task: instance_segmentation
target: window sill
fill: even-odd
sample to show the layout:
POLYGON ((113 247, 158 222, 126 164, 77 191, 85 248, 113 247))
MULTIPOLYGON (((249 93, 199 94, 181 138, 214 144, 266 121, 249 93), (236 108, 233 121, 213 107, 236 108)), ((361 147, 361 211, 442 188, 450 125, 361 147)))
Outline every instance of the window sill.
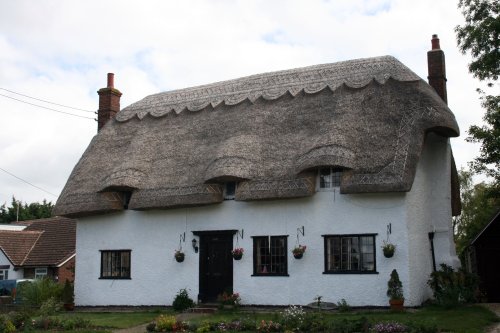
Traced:
POLYGON ((375 271, 326 271, 322 273, 325 274, 334 274, 332 275, 341 274, 358 274, 362 275, 369 274, 379 274, 379 272, 375 271))
POLYGON ((265 273, 261 273, 263 274, 256 273, 258 274, 253 274, 250 276, 255 277, 289 277, 289 274, 279 274, 265 273))
POLYGON ((99 277, 99 279, 106 280, 131 280, 131 277, 99 277))

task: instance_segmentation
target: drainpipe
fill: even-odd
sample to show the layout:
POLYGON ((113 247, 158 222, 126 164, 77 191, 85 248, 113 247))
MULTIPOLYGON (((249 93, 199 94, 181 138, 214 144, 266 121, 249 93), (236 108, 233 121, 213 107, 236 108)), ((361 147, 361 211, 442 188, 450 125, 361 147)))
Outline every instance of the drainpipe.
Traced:
POLYGON ((431 247, 431 251, 433 266, 433 270, 435 273, 436 269, 435 253, 434 246, 434 241, 433 243, 434 237, 435 232, 429 232, 428 235, 430 242, 431 247))

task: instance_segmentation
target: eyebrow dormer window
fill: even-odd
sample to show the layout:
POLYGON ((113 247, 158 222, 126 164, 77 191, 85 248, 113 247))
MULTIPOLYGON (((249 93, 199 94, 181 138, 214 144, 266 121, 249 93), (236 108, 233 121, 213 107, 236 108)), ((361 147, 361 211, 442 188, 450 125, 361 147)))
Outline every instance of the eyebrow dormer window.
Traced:
POLYGON ((322 190, 334 189, 335 188, 340 187, 341 184, 342 170, 343 169, 331 167, 327 167, 325 168, 321 168, 319 171, 319 189, 322 190))

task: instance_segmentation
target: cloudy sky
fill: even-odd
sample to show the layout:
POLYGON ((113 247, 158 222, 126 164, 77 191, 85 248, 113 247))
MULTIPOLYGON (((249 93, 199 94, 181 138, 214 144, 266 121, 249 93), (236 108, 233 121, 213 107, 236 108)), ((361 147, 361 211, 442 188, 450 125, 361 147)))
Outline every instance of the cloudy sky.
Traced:
POLYGON ((97 125, 93 118, 98 105, 97 90, 106 86, 106 73, 115 72, 115 85, 123 94, 120 104, 124 107, 150 94, 259 73, 351 59, 392 54, 423 78, 427 77, 426 53, 430 48, 431 34, 438 34, 446 57, 449 105, 456 116, 462 132, 461 137, 452 140, 457 166, 465 166, 478 152, 478 146, 464 142, 468 125, 481 123, 483 113, 475 89, 480 85, 467 71, 468 58, 457 50, 454 28, 464 20, 455 0, 286 0, 251 0, 116 1, 94 0, 77 1, 23 0, 0 0, 0 204, 10 204, 12 195, 25 202, 46 200, 55 202, 74 166, 96 132, 97 125), (34 106, 18 100, 77 115, 70 115, 34 106), (37 99, 81 109, 77 110, 43 102, 37 99), (30 186, 11 175, 21 178, 46 191, 30 186))

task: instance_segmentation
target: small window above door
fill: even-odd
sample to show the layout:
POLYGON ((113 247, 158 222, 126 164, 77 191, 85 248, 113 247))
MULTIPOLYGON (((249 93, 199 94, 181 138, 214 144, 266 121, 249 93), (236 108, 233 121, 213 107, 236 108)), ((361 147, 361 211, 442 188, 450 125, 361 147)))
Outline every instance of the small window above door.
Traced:
POLYGON ((318 181, 318 185, 317 187, 319 191, 330 191, 336 188, 340 187, 343 169, 336 167, 325 167, 319 169, 318 181))

